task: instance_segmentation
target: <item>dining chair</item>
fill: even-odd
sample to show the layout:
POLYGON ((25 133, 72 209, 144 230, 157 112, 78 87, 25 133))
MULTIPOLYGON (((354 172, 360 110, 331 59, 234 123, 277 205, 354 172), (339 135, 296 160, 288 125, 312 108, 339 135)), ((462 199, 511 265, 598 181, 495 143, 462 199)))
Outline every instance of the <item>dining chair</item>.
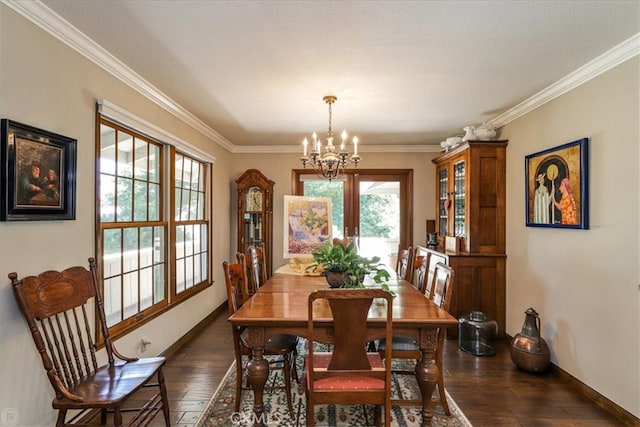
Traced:
POLYGON ((89 270, 79 265, 60 271, 46 271, 36 276, 30 276, 19 279, 15 271, 9 274, 17 303, 30 331, 50 383, 55 393, 52 405, 58 412, 56 427, 77 425, 73 419, 78 411, 87 411, 86 419, 99 412, 102 426, 109 420, 113 426, 119 427, 123 425, 123 412, 136 411, 135 415, 128 418, 128 425, 147 426, 159 411, 163 411, 165 426, 170 426, 170 413, 162 368, 165 364, 165 357, 131 358, 121 355, 112 343, 107 325, 102 298, 98 286, 95 259, 89 257, 89 270), (153 388, 155 392, 139 394, 135 392, 146 387, 153 388), (103 346, 104 356, 97 351, 99 345, 103 346), (68 411, 73 411, 71 419, 66 421, 68 411), (106 364, 99 365, 98 360, 106 358, 106 364), (142 395, 147 401, 140 403, 142 395))
MULTIPOLYGON (((388 427, 390 423, 390 386, 391 378, 390 363, 385 364, 379 352, 366 352, 366 346, 369 341, 383 337, 390 341, 392 334, 392 294, 381 289, 319 289, 310 294, 308 300, 308 352, 306 356, 306 376, 307 426, 315 426, 315 406, 319 404, 376 404, 376 419, 379 425, 381 421, 381 406, 384 406, 384 425, 388 427), (386 304, 374 306, 386 323, 370 324, 367 320, 374 299, 384 299, 386 304), (314 342, 330 343, 333 347, 331 352, 314 351, 314 342), (329 329, 320 326, 330 318, 332 323, 329 329)), ((392 360, 391 347, 385 353, 386 360, 392 360)))
MULTIPOLYGON (((265 345, 264 356, 280 356, 276 359, 270 358, 269 363, 274 366, 281 366, 283 373, 284 385, 268 386, 264 388, 271 391, 284 389, 286 396, 288 409, 293 415, 293 409, 291 393, 291 377, 298 379, 295 367, 294 354, 298 341, 296 336, 283 334, 269 337, 265 345)), ((245 256, 241 253, 235 253, 239 263, 223 262, 223 267, 227 291, 229 315, 233 315, 244 303, 242 291, 247 289, 247 270, 245 256)), ((250 388, 242 385, 244 372, 246 367, 245 357, 247 361, 253 356, 251 350, 246 343, 246 328, 231 325, 232 329, 235 353, 236 369, 236 379, 235 412, 240 411, 240 401, 242 390, 250 388)))
POLYGON ((426 286, 427 272, 427 268, 430 258, 429 254, 421 254, 415 249, 412 263, 410 276, 409 280, 413 285, 418 290, 422 293, 424 293, 426 286))
MULTIPOLYGON (((434 303, 446 311, 450 310, 454 287, 454 270, 449 266, 440 262, 436 262, 433 278, 433 289, 431 298, 434 303)), ((394 335, 392 339, 392 350, 393 358, 398 359, 408 359, 419 360, 422 356, 418 343, 412 337, 401 335, 394 335)), ((438 370, 438 380, 437 385, 439 396, 436 402, 442 406, 444 411, 448 417, 451 413, 446 398, 443 377, 443 353, 442 351, 446 334, 446 328, 439 328, 437 338, 436 363, 438 370)), ((394 404, 405 405, 420 405, 422 400, 414 399, 401 399, 392 401, 394 404)), ((387 348, 385 340, 378 341, 378 350, 382 357, 387 348)), ((415 370, 410 370, 394 369, 393 372, 397 374, 415 375, 415 370)))
POLYGON ((257 291, 268 279, 267 274, 263 248, 262 246, 249 246, 247 249, 247 253, 249 260, 248 267, 251 285, 249 292, 251 295, 257 291))
POLYGON ((412 247, 404 248, 404 249, 399 245, 397 254, 397 258, 395 270, 399 278, 409 280, 410 278, 412 258, 412 247))

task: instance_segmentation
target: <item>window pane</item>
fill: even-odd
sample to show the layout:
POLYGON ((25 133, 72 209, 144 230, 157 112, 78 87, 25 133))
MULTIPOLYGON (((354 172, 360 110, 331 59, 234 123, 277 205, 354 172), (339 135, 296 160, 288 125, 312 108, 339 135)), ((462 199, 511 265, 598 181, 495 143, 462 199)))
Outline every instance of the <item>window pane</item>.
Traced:
POLYGON ((147 199, 147 183, 140 181, 135 181, 134 188, 134 221, 147 221, 147 210, 148 206, 147 199))
POLYGON ((179 259, 184 257, 185 255, 184 243, 185 239, 185 233, 184 226, 177 226, 176 229, 176 257, 179 259))
POLYGON ((119 322, 122 320, 121 309, 122 301, 121 296, 120 275, 116 278, 104 280, 104 300, 105 314, 107 318, 107 325, 110 326, 119 322))
POLYGON ((115 196, 116 192, 115 183, 115 176, 101 174, 99 188, 100 186, 100 213, 102 222, 111 222, 115 221, 115 209, 116 203, 115 196))
POLYGON ((200 281, 205 280, 208 276, 208 271, 207 254, 203 253, 200 257, 201 274, 199 282, 200 281))
POLYGON ((137 271, 123 275, 123 291, 124 313, 124 319, 128 318, 138 313, 138 272, 137 271))
POLYGON ((199 220, 203 220, 204 218, 204 193, 200 192, 199 194, 198 192, 198 209, 197 216, 195 219, 199 220))
POLYGON ((114 175, 116 171, 116 144, 115 137, 116 131, 112 128, 101 124, 100 129, 101 134, 100 141, 100 172, 106 174, 114 175))
POLYGON ((152 227, 144 227, 140 229, 140 268, 148 267, 153 264, 153 231, 152 227))
POLYGON ((189 288, 193 287, 194 283, 193 274, 193 257, 189 257, 185 259, 185 288, 189 288))
POLYGON ((153 305, 153 279, 152 268, 146 268, 141 270, 140 271, 140 310, 143 310, 153 305))
POLYGON ((156 183, 160 183, 160 147, 154 144, 149 144, 149 160, 148 164, 149 172, 149 181, 156 183))
POLYGON ((105 277, 111 277, 121 273, 121 256, 122 248, 121 229, 109 229, 103 231, 103 268, 105 277))
POLYGON ((164 227, 154 227, 154 263, 160 263, 164 262, 165 245, 164 238, 164 227))
POLYGON ((199 195, 200 194, 195 191, 191 191, 191 196, 189 214, 189 218, 187 219, 193 220, 197 220, 198 218, 198 205, 199 195))
POLYGON ((160 197, 159 188, 160 188, 158 184, 150 183, 149 185, 148 208, 148 221, 158 221, 160 218, 159 211, 160 213, 159 205, 160 207, 160 197))
POLYGON ((133 136, 120 130, 117 133, 117 138, 118 142, 117 147, 117 175, 125 177, 132 177, 133 163, 133 136))
POLYGON ((185 227, 185 256, 187 257, 192 255, 193 253, 193 225, 189 225, 185 227))
POLYGON ((192 231, 193 251, 195 253, 199 253, 201 250, 201 229, 200 224, 194 224, 193 227, 192 231))
POLYGON ((116 222, 128 222, 132 220, 132 186, 133 184, 131 179, 123 178, 118 178, 118 192, 116 197, 117 213, 116 222))
POLYGON ((123 255, 124 267, 124 271, 127 272, 133 271, 138 269, 138 228, 128 228, 124 230, 124 250, 123 255))
POLYGON ((164 264, 154 266, 154 303, 157 303, 165 299, 165 293, 164 264))
POLYGON ((148 145, 146 141, 136 138, 135 141, 135 150, 134 154, 135 168, 135 177, 142 180, 148 180, 148 145))
POLYGON ((193 267, 193 281, 194 285, 201 282, 202 278, 201 259, 199 255, 196 255, 193 259, 194 264, 193 267))
POLYGON ((176 260, 176 292, 179 293, 185 291, 185 279, 186 281, 185 275, 184 260, 185 259, 181 258, 176 260))
POLYGON ((175 212, 174 216, 175 220, 179 220, 181 219, 181 215, 180 213, 182 209, 181 201, 182 195, 182 189, 176 187, 175 190, 175 212))

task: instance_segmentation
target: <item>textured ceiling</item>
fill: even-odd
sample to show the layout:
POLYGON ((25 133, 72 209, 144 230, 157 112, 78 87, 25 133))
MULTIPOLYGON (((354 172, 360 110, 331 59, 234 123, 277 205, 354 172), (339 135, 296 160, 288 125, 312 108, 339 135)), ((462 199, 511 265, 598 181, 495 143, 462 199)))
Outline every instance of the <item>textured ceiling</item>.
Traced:
POLYGON ((46 5, 235 146, 277 146, 298 144, 313 131, 326 133, 328 114, 321 97, 330 93, 339 97, 333 108, 334 131, 346 129, 367 145, 437 144, 448 136, 461 135, 463 126, 488 121, 539 92, 640 31, 640 2, 634 1, 202 1, 43 0, 46 5))

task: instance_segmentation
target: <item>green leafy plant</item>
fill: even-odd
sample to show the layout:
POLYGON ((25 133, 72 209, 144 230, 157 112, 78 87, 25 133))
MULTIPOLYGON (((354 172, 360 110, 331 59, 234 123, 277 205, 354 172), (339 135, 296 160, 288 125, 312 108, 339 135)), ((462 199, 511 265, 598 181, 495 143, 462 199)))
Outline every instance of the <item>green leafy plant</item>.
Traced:
POLYGON ((322 246, 317 248, 312 252, 314 263, 308 266, 307 270, 317 271, 322 267, 323 275, 328 276, 332 273, 341 273, 343 278, 340 287, 351 288, 364 288, 364 278, 368 275, 385 290, 393 294, 386 283, 390 278, 390 274, 380 262, 380 257, 367 258, 356 254, 354 243, 349 243, 346 247, 341 244, 333 245, 329 240, 322 246))

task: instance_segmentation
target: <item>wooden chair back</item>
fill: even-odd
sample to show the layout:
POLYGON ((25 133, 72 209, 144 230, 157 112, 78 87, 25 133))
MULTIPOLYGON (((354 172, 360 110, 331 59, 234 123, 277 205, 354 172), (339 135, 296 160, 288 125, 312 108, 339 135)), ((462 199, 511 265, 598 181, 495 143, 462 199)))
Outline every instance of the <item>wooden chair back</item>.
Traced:
MULTIPOLYGON (((326 289, 310 293, 308 301, 308 339, 310 343, 321 342, 333 344, 333 349, 326 364, 313 358, 325 356, 315 353, 313 345, 309 345, 307 359, 307 399, 312 408, 315 403, 342 402, 385 405, 385 422, 387 426, 390 418, 390 399, 391 363, 383 364, 378 353, 367 353, 367 343, 378 338, 384 338, 390 343, 393 331, 392 320, 392 296, 389 292, 379 289, 326 289), (362 380, 366 384, 377 381, 385 381, 382 389, 370 388, 365 389, 354 386, 353 378, 362 380), (368 315, 371 309, 379 310, 385 320, 374 324, 368 323, 368 315), (333 323, 331 329, 315 327, 328 318, 332 318, 333 323), (384 306, 371 306, 374 299, 385 299, 384 306), (340 385, 340 380, 348 382, 346 388, 340 385), (336 386, 328 386, 327 380, 336 386), (318 303, 318 299, 327 301, 318 303), (376 357, 379 363, 375 363, 376 357)), ((386 360, 391 360, 391 345, 385 353, 386 360)))
POLYGON ((427 276, 427 267, 429 260, 429 253, 421 255, 416 252, 412 263, 411 276, 410 280, 414 287, 423 293, 425 289, 427 276))
POLYGON ((454 270, 449 266, 443 263, 438 262, 435 267, 433 286, 432 299, 434 303, 442 308, 446 311, 450 310, 452 300, 454 277, 454 270))
POLYGON ((428 264, 427 269, 427 276, 425 282, 425 286, 424 293, 429 299, 433 299, 433 281, 435 274, 436 266, 439 262, 448 266, 448 257, 445 256, 439 253, 430 252, 428 264))
POLYGON ((98 286, 95 259, 89 258, 90 271, 80 266, 72 267, 62 271, 46 271, 37 276, 29 276, 18 280, 17 272, 9 274, 16 299, 28 326, 47 375, 55 393, 53 408, 59 410, 57 426, 67 426, 66 414, 69 409, 99 409, 104 423, 107 409, 113 413, 113 425, 122 425, 123 404, 141 387, 153 386, 159 389, 150 399, 147 406, 136 408, 135 424, 147 425, 159 410, 163 411, 166 425, 170 425, 168 403, 162 370, 165 361, 164 357, 144 358, 127 358, 116 351, 110 337, 104 310, 104 305, 98 286), (98 362, 97 347, 100 334, 107 358, 107 365, 100 366, 98 362), (158 384, 147 384, 155 375, 158 379, 158 384))
POLYGON ((263 248, 254 246, 249 246, 247 250, 249 264, 248 262, 250 281, 250 287, 249 291, 251 295, 256 292, 268 279, 267 274, 263 248))
POLYGON ((237 263, 229 263, 226 261, 223 262, 223 268, 225 279, 228 301, 229 316, 233 314, 242 306, 249 296, 249 286, 247 274, 246 258, 244 254, 237 252, 236 257, 238 261, 237 263))
POLYGON ((403 279, 408 280, 411 272, 412 258, 412 247, 410 246, 404 249, 399 246, 398 250, 395 270, 399 278, 403 279))

